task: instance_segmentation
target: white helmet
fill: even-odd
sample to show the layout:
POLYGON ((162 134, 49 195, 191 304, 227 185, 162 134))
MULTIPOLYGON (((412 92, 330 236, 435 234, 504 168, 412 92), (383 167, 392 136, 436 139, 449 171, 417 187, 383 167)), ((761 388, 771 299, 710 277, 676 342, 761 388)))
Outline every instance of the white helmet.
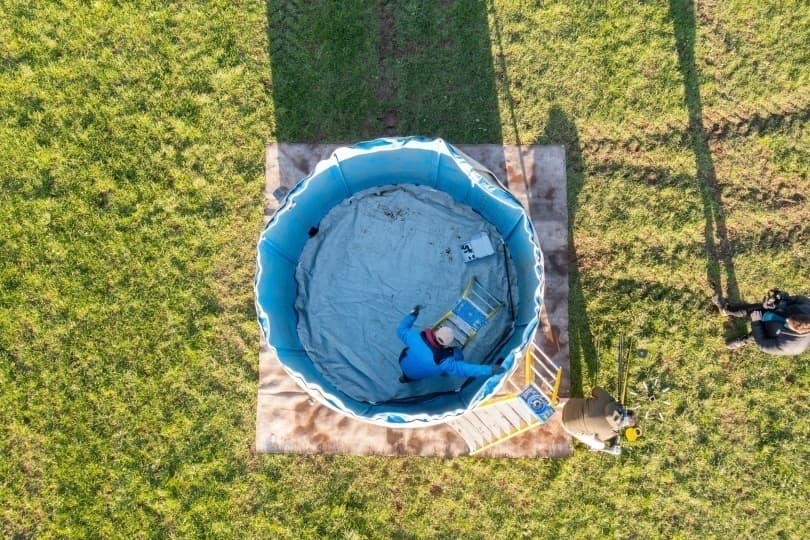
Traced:
POLYGON ((442 347, 447 347, 451 346, 454 340, 454 335, 453 330, 446 326, 443 326, 434 332, 437 341, 442 347))

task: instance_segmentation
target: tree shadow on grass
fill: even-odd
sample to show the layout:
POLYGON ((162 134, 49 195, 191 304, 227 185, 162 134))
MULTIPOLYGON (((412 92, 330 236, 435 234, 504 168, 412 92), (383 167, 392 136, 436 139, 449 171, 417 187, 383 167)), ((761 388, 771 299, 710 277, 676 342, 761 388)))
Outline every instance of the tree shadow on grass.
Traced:
POLYGON ((546 142, 561 143, 565 145, 568 209, 569 269, 569 339, 571 396, 581 396, 583 392, 583 378, 586 374, 593 379, 597 371, 597 353, 586 308, 573 233, 573 228, 578 206, 578 197, 584 182, 584 162, 578 133, 575 123, 564 110, 555 104, 550 110, 543 137, 546 142))
MULTIPOLYGON (((726 297, 733 302, 738 302, 740 298, 738 285, 733 260, 733 249, 728 237, 725 213, 722 204, 721 190, 718 184, 712 154, 709 145, 709 133, 704 125, 699 79, 695 59, 694 47, 696 38, 696 20, 695 7, 692 0, 669 0, 669 13, 673 23, 679 66, 684 82, 684 98, 688 113, 688 137, 695 156, 697 180, 703 203, 705 222, 704 229, 707 277, 716 294, 726 297), (725 293, 721 281, 725 276, 725 293)), ((732 322, 727 325, 726 330, 727 334, 736 333, 737 325, 732 322)))
POLYGON ((453 143, 501 142, 502 138, 485 0, 462 2, 391 2, 387 0, 347 0, 343 2, 307 2, 295 0, 267 0, 267 13, 272 82, 270 86, 275 107, 275 139, 280 142, 349 142, 381 136, 404 135, 424 135, 442 137, 453 143))

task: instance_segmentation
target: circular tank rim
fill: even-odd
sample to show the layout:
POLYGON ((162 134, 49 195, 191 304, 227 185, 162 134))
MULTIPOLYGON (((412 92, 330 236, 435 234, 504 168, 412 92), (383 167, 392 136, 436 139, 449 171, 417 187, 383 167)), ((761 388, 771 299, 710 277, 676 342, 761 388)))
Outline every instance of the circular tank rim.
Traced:
POLYGON ((387 427, 413 428, 441 424, 464 413, 494 394, 512 372, 537 330, 544 285, 543 258, 532 223, 519 201, 485 168, 443 140, 423 137, 376 139, 336 149, 330 157, 318 163, 310 174, 296 184, 265 226, 257 242, 257 268, 254 283, 257 316, 262 336, 288 375, 315 400, 337 412, 362 421, 387 427), (308 230, 311 225, 302 216, 296 217, 293 209, 304 204, 306 191, 330 181, 345 188, 344 195, 328 206, 327 211, 338 202, 365 188, 402 182, 363 183, 367 178, 347 180, 343 170, 351 163, 373 162, 382 158, 391 160, 394 155, 384 153, 411 150, 435 154, 436 170, 432 186, 429 179, 421 183, 442 190, 470 206, 481 214, 486 210, 508 218, 504 228, 510 228, 507 235, 490 219, 506 240, 516 235, 514 242, 522 241, 532 260, 532 268, 518 268, 519 305, 515 333, 501 349, 505 373, 487 379, 466 394, 462 392, 427 399, 418 403, 384 403, 373 405, 349 398, 323 378, 301 347, 296 328, 297 318, 293 305, 298 285, 286 275, 288 266, 294 270, 303 242, 299 246, 286 240, 308 230), (455 167, 466 179, 467 186, 452 185, 455 193, 442 188, 439 167, 455 167), (473 195, 482 201, 479 208, 468 202, 473 195), (533 281, 525 291, 527 280, 533 281), (466 188, 466 195, 462 195, 461 187, 466 188))

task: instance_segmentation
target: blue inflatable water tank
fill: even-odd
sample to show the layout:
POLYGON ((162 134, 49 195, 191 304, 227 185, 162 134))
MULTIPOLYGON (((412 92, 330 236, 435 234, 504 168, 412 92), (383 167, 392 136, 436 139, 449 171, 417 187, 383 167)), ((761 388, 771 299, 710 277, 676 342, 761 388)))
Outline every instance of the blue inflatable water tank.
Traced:
POLYGON ((330 158, 320 162, 309 176, 301 180, 288 194, 261 234, 258 242, 255 293, 258 321, 264 337, 289 375, 317 401, 352 418, 388 427, 416 428, 442 423, 465 412, 496 392, 533 339, 538 323, 543 291, 543 258, 531 221, 518 201, 490 172, 454 147, 439 139, 410 137, 379 139, 336 150, 330 158), (494 227, 507 250, 515 271, 516 292, 509 336, 490 356, 500 358, 507 372, 487 379, 472 379, 451 392, 433 393, 411 399, 373 402, 356 399, 336 384, 335 374, 326 375, 308 352, 299 334, 298 282, 295 277, 306 245, 329 211, 359 193, 380 186, 395 186, 401 184, 421 186, 443 192, 456 203, 467 206, 494 227))

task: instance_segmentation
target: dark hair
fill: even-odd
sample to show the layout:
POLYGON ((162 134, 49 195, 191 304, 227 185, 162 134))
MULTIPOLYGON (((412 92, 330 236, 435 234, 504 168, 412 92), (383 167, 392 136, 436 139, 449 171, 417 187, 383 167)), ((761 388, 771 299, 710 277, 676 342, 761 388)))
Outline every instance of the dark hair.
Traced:
POLYGON ((634 411, 632 410, 626 409, 624 412, 624 416, 626 417, 626 421, 628 426, 635 426, 637 423, 637 417, 634 411))

